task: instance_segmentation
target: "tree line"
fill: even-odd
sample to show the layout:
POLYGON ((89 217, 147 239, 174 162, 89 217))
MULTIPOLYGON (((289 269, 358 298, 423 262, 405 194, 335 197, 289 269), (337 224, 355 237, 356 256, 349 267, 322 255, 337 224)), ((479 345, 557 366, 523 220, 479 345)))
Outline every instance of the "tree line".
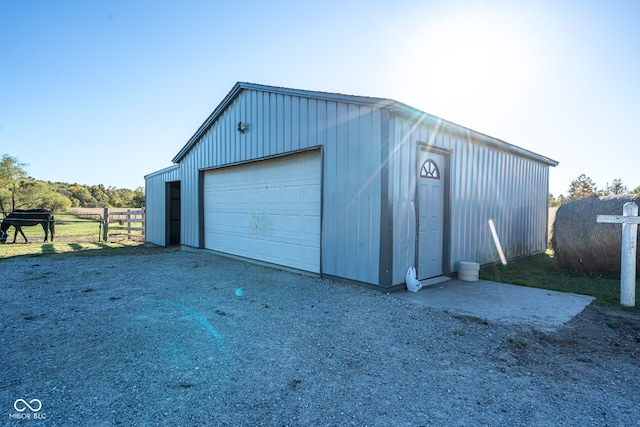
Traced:
POLYGON ((74 207, 143 207, 145 203, 145 192, 143 187, 139 187, 135 190, 94 185, 73 184, 38 180, 28 176, 25 163, 20 162, 17 158, 4 154, 0 160, 0 211, 12 211, 17 209, 46 208, 56 212, 67 211, 74 207))
POLYGON ((611 184, 607 183, 603 189, 599 189, 593 180, 585 174, 582 174, 571 182, 568 190, 567 197, 561 194, 556 198, 551 194, 549 194, 549 207, 557 207, 569 202, 594 197, 613 195, 619 195, 631 193, 634 194, 640 194, 640 185, 630 191, 621 179, 614 179, 611 184))

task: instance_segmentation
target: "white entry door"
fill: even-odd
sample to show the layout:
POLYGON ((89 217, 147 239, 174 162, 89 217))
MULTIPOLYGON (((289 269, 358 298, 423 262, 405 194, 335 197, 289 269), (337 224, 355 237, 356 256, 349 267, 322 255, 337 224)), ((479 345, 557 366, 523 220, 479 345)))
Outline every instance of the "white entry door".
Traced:
POLYGON ((204 174, 204 244, 205 248, 316 273, 320 272, 321 157, 318 150, 209 171, 204 174))
POLYGON ((420 150, 419 155, 418 186, 418 263, 417 275, 419 280, 435 277, 443 274, 443 245, 444 223, 444 212, 445 156, 431 152, 420 150))

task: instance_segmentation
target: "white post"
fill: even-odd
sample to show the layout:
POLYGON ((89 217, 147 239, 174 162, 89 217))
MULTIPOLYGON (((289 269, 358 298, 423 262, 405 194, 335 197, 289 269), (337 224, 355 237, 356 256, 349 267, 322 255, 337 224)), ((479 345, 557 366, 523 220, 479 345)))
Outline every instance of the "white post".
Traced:
MULTIPOLYGON (((637 232, 638 224, 624 222, 622 226, 622 243, 621 266, 621 294, 620 299, 621 305, 631 307, 635 305, 636 260, 637 232)), ((633 202, 626 202, 623 208, 623 216, 627 217, 632 216, 638 216, 638 205, 633 202)))
POLYGON ((620 301, 621 305, 631 307, 635 306, 636 257, 637 235, 638 224, 640 224, 640 217, 638 217, 638 207, 636 203, 632 202, 626 202, 623 208, 623 215, 597 215, 597 222, 602 223, 622 223, 623 227, 622 233, 621 264, 621 286, 620 301))
POLYGON ((131 217, 132 219, 131 213, 131 209, 127 210, 127 216, 126 214, 127 222, 128 235, 128 239, 129 241, 132 237, 132 233, 131 226, 132 228, 131 217))

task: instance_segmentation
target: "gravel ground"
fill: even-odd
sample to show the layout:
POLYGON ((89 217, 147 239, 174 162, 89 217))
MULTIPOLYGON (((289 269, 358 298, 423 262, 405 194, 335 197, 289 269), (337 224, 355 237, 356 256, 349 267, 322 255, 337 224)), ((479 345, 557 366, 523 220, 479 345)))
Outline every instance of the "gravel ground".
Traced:
POLYGON ((500 325, 438 311, 371 290, 240 262, 202 251, 142 248, 127 251, 127 256, 88 256, 76 254, 45 257, 30 257, 0 261, 3 291, 0 296, 0 418, 3 425, 98 426, 245 426, 427 426, 550 426, 640 426, 640 315, 592 305, 558 332, 544 333, 521 327, 500 325), (30 411, 19 398, 27 402, 39 412, 30 411))

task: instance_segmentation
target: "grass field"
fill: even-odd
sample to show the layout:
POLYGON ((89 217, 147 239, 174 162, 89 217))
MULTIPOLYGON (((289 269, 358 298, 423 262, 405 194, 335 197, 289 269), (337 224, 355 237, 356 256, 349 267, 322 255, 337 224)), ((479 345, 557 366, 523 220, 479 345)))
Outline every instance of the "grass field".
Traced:
MULTIPOLYGON (((481 267, 480 274, 481 279, 558 291, 575 293, 595 296, 600 303, 611 306, 619 306, 620 298, 620 273, 598 271, 592 272, 558 268, 555 264, 552 250, 546 252, 533 255, 509 261, 506 267, 499 263, 481 267)), ((640 287, 636 281, 636 307, 640 306, 640 287)), ((640 307, 631 310, 640 311, 640 307)))
MULTIPOLYGON (((23 255, 38 256, 50 254, 76 252, 100 249, 115 249, 134 246, 142 243, 142 232, 133 232, 134 239, 128 240, 126 230, 117 224, 110 224, 109 242, 100 241, 102 236, 102 226, 99 220, 81 219, 73 215, 56 213, 55 234, 54 242, 44 242, 44 232, 41 226, 22 227, 29 242, 27 245, 19 233, 15 244, 11 244, 13 241, 14 229, 10 227, 7 244, 0 244, 0 259, 23 255)), ((132 223, 132 227, 141 227, 142 223, 132 223)))

